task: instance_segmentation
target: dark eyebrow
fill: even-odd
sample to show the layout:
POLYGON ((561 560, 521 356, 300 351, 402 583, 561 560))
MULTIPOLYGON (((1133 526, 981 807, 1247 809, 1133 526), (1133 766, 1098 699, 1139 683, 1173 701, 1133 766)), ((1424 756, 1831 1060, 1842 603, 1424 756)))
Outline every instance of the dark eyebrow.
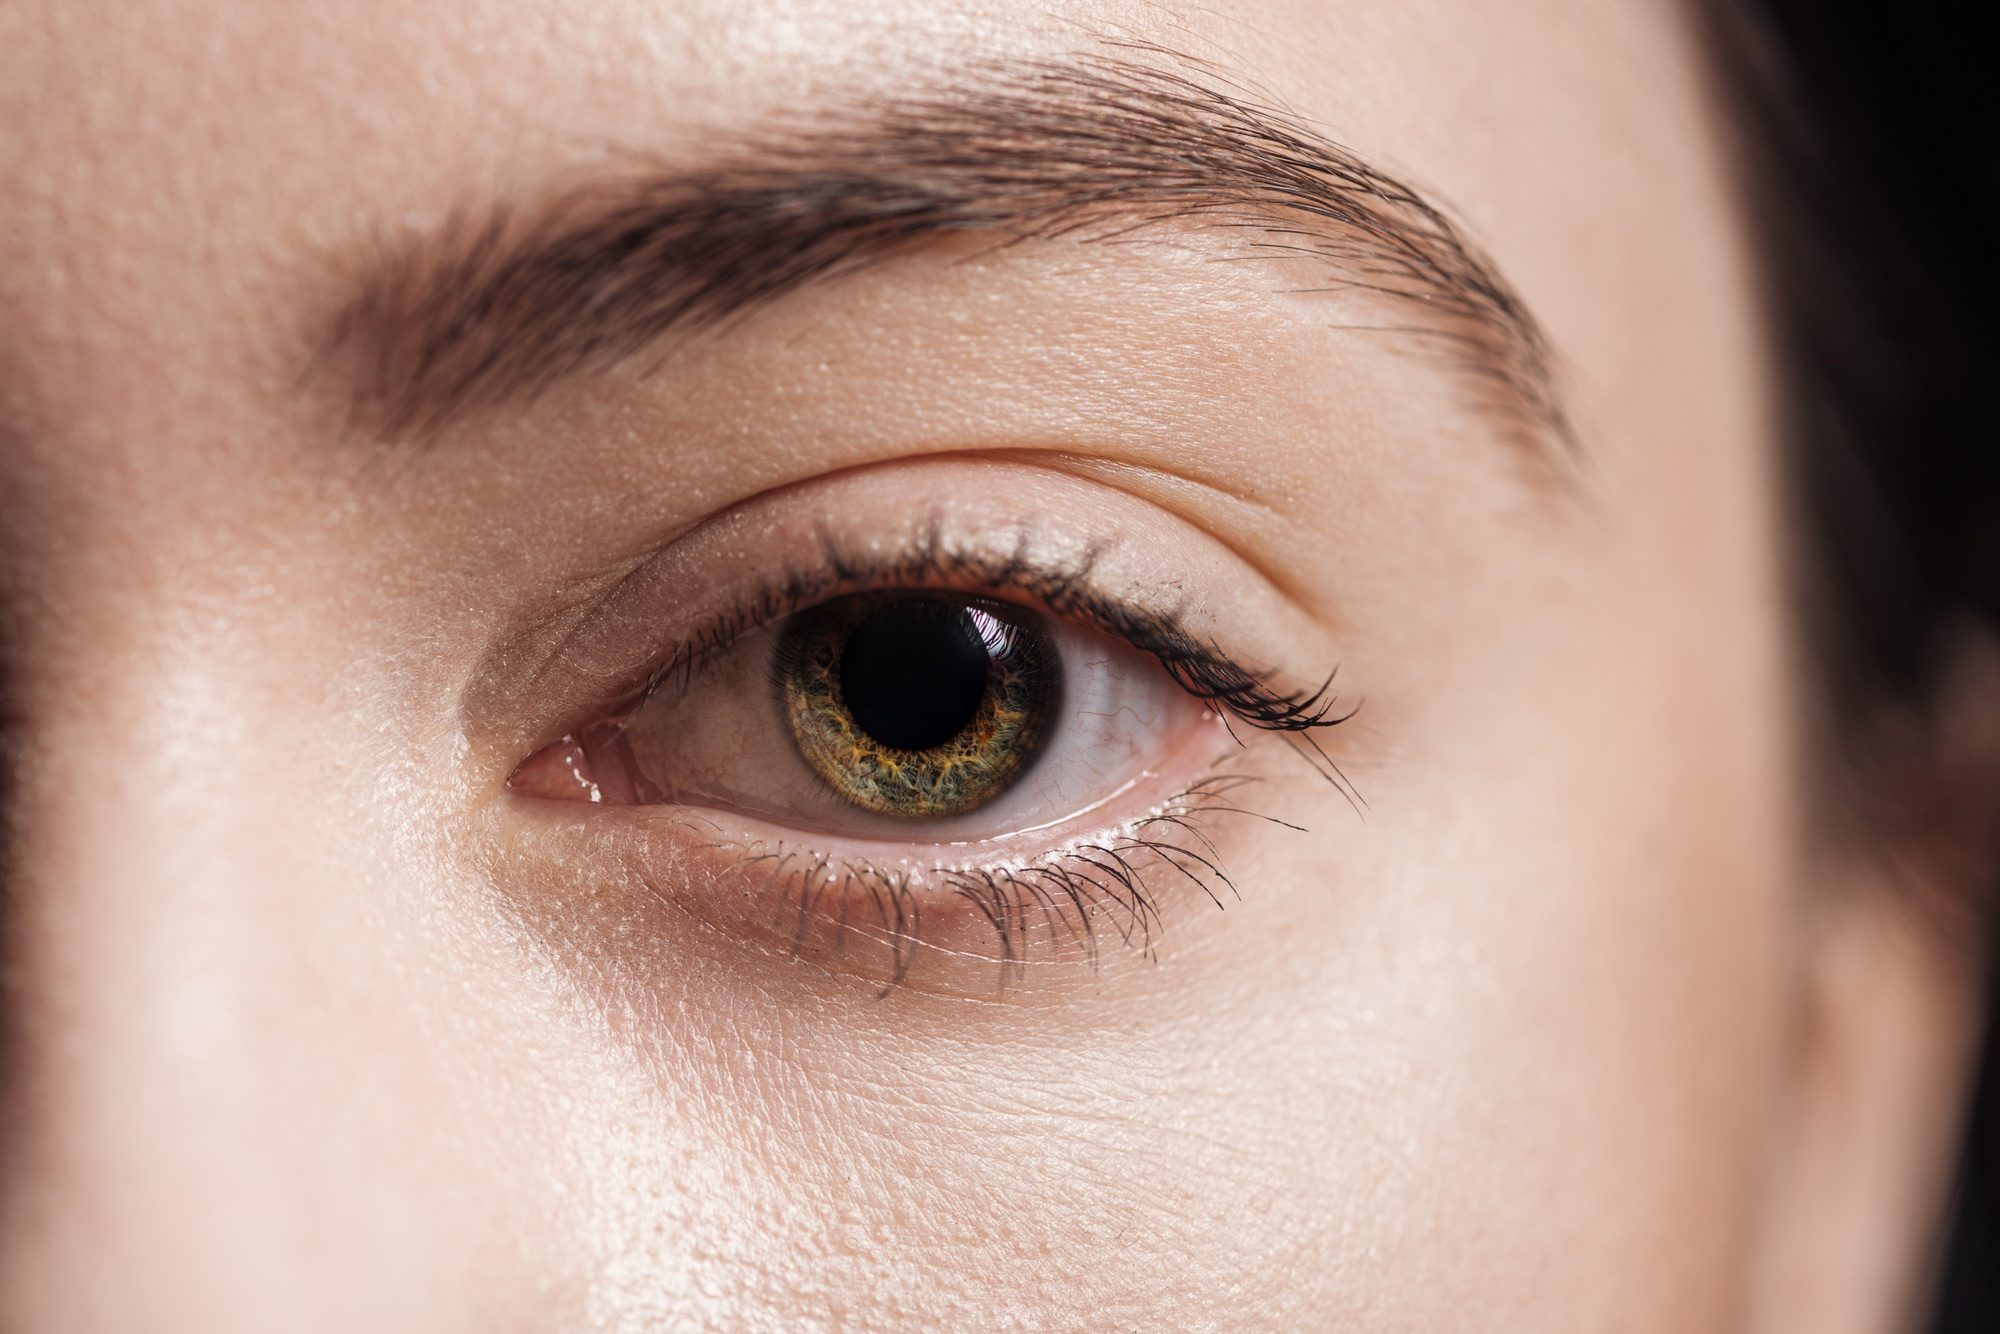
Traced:
POLYGON ((1250 100, 1198 72, 1176 73, 1114 55, 976 67, 938 91, 861 104, 794 129, 770 127, 703 166, 626 171, 523 206, 503 206, 377 253, 322 341, 323 361, 345 362, 354 375, 356 418, 383 436, 427 435, 467 412, 537 395, 576 373, 610 368, 669 335, 728 323, 805 284, 859 269, 928 240, 959 233, 990 233, 1004 242, 1055 237, 1102 240, 1168 221, 1236 230, 1247 250, 1323 261, 1329 281, 1312 289, 1363 291, 1388 300, 1408 322, 1370 327, 1406 334, 1461 372, 1471 400, 1523 436, 1568 442, 1545 335, 1513 288, 1436 204, 1288 114, 1250 100))

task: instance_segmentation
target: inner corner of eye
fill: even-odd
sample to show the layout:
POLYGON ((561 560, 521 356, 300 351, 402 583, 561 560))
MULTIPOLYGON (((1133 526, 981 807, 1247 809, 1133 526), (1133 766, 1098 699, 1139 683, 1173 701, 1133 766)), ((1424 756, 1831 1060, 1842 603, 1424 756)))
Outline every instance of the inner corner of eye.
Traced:
POLYGON ((548 800, 615 805, 662 804, 671 796, 651 781, 641 767, 623 718, 612 718, 580 727, 541 747, 515 768, 506 781, 506 790, 518 796, 548 800))
POLYGON ((509 791, 527 797, 555 800, 602 802, 604 797, 588 753, 577 734, 569 734, 543 747, 523 761, 508 777, 505 785, 509 791))

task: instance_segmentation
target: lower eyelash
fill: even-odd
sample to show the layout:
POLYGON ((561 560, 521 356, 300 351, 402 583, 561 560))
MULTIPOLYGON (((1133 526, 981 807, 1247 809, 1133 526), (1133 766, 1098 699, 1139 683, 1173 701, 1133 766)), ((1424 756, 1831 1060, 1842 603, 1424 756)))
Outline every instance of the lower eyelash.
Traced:
POLYGON ((1081 956, 1095 969, 1106 939, 1151 959, 1163 920, 1160 902, 1177 887, 1196 891, 1219 909, 1241 896, 1206 828, 1216 817, 1243 817, 1303 832, 1302 827, 1237 804, 1239 792, 1265 779, 1237 773, 1210 773, 1150 812, 1103 836, 1009 865, 910 871, 833 858, 786 845, 709 844, 709 850, 733 852, 731 872, 751 876, 768 867, 757 892, 771 905, 773 928, 789 934, 793 954, 803 954, 815 929, 832 929, 835 952, 843 954, 857 941, 889 950, 889 974, 883 996, 902 986, 925 943, 924 901, 945 894, 974 909, 993 933, 1002 983, 1021 975, 1039 952, 1050 958, 1081 956))

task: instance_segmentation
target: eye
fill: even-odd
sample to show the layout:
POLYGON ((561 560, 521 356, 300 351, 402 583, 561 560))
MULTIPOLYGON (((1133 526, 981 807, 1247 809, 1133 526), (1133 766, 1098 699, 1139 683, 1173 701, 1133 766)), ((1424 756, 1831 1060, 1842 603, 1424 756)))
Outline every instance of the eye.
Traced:
POLYGON ((677 556, 678 577, 625 578, 592 625, 548 658, 521 654, 537 676, 576 677, 566 733, 517 763, 506 783, 528 848, 549 847, 558 875, 597 874, 717 928, 894 989, 923 955, 926 986, 982 988, 965 966, 1097 961, 1100 941, 1115 940, 1144 956, 1177 902, 1222 904, 1239 893, 1222 863, 1241 829, 1305 827, 1272 811, 1285 775, 1317 776, 1355 800, 1319 737, 1352 714, 1334 695, 1330 672, 1314 687, 1236 658, 1205 627, 1229 621, 1256 645, 1256 618, 1202 598, 1197 581, 1122 558, 1114 545, 1043 551, 1020 529, 953 540, 935 519, 915 533, 853 548, 822 532, 819 558, 797 562, 732 543, 718 567, 757 558, 777 573, 733 584, 712 579, 709 561, 677 556), (1300 761, 1265 762, 1260 732, 1300 761))
POLYGON ((873 603, 844 600, 795 618, 775 653, 774 672, 794 745, 832 791, 866 810, 890 816, 949 817, 972 811, 1000 794, 1033 762, 1060 691, 1060 652, 1039 620, 999 604, 923 595, 895 595, 873 603))
POLYGON ((666 804, 730 809, 795 828, 886 840, 969 841, 1044 828, 1102 804, 1140 781, 1179 748, 1210 713, 1157 659, 1094 629, 1011 602, 938 590, 901 590, 840 596, 739 636, 692 674, 654 687, 636 704, 582 727, 528 759, 509 784, 527 795, 616 804, 666 804))

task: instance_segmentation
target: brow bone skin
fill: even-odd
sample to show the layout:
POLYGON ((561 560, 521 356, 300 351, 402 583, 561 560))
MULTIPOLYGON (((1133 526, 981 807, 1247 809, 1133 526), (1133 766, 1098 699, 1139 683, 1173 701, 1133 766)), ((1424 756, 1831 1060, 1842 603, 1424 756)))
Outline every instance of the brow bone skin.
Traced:
POLYGON ((355 372, 354 417, 384 438, 429 437, 465 413, 538 396, 564 378, 612 367, 673 333, 715 328, 812 282, 851 272, 945 234, 983 232, 1015 239, 1104 238, 1171 221, 1244 229, 1253 249, 1326 262, 1334 288, 1370 292, 1411 309, 1409 333, 1463 374, 1473 403, 1525 441, 1569 443, 1544 335, 1522 300, 1436 204, 1290 116, 1195 77, 1101 54, 1074 60, 983 65, 930 94, 866 102, 796 132, 769 127, 710 164, 599 179, 527 204, 499 205, 379 254, 333 322, 319 361, 347 361, 355 372))

